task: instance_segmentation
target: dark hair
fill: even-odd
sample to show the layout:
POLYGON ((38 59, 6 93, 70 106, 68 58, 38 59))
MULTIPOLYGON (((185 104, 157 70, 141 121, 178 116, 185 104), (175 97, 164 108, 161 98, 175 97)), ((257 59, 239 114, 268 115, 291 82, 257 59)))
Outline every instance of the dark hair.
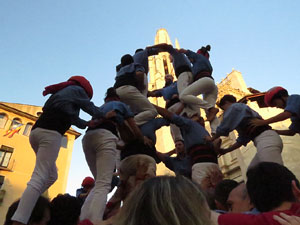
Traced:
MULTIPOLYGON (((50 209, 50 204, 48 199, 42 196, 40 196, 37 201, 31 214, 28 224, 33 223, 39 223, 43 219, 45 215, 45 211, 48 209, 50 209)), ((6 219, 4 225, 10 225, 14 222, 11 219, 18 207, 20 200, 20 199, 11 204, 11 205, 8 209, 6 216, 6 219)))
POLYGON ((111 87, 107 89, 106 95, 104 100, 106 101, 108 98, 115 98, 120 99, 119 95, 117 94, 115 88, 111 87))
POLYGON ((286 90, 279 90, 281 91, 277 91, 279 92, 277 93, 273 96, 272 101, 275 99, 284 97, 288 97, 289 95, 288 96, 288 91, 286 90))
POLYGON ((224 95, 221 99, 218 105, 220 107, 221 107, 226 104, 226 102, 235 103, 236 103, 236 98, 232 95, 224 95))
POLYGON ((295 197, 292 190, 292 182, 294 179, 299 188, 299 182, 293 173, 285 167, 279 164, 271 162, 262 162, 247 171, 247 178, 248 180, 246 184, 249 196, 251 201, 257 209, 261 212, 266 212, 270 211, 279 206, 285 201, 290 202, 295 202, 295 197))
POLYGON ((212 50, 211 49, 211 47, 212 46, 208 45, 204 48, 208 51, 212 50))
POLYGON ((144 51, 144 49, 140 48, 138 49, 136 49, 135 54, 139 52, 144 51))
POLYGON ((51 211, 51 219, 48 224, 49 225, 76 225, 78 221, 80 214, 81 210, 81 206, 80 202, 77 198, 72 196, 68 194, 60 194, 52 200, 50 209, 51 211))
POLYGON ((228 179, 226 179, 217 184, 217 185, 215 189, 215 200, 216 200, 226 208, 227 208, 227 200, 231 191, 239 185, 239 184, 237 181, 228 179))
POLYGON ((130 64, 134 62, 133 57, 129 54, 127 54, 123 56, 122 55, 121 62, 122 67, 123 67, 130 64))

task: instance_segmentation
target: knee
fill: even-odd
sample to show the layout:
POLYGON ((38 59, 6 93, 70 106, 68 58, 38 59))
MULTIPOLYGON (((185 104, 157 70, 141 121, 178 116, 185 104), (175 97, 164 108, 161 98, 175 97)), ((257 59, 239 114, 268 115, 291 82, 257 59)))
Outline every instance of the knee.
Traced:
POLYGON ((51 173, 49 178, 48 179, 48 183, 52 185, 54 183, 56 183, 54 182, 58 179, 58 175, 56 170, 55 172, 51 173))

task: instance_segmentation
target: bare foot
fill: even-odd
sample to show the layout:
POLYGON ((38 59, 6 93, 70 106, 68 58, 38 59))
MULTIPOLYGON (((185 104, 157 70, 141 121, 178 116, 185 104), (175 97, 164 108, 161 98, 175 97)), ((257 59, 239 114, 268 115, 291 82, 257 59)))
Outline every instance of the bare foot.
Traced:
POLYGON ((209 111, 207 115, 207 121, 211 122, 215 117, 216 115, 219 111, 220 110, 214 107, 212 108, 211 108, 207 111, 209 111))

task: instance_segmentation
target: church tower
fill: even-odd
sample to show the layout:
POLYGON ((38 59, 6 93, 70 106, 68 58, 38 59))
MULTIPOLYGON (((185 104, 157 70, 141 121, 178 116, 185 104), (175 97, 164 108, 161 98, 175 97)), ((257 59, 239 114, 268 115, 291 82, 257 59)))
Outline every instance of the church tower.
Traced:
MULTIPOLYGON (((149 82, 148 86, 150 91, 158 89, 163 88, 165 84, 164 78, 166 74, 171 74, 174 78, 176 80, 175 72, 172 64, 169 57, 169 53, 165 52, 162 52, 157 55, 149 57, 149 82)), ((167 152, 174 149, 174 145, 173 140, 170 133, 170 128, 165 126, 160 129, 156 132, 157 140, 156 149, 161 152, 167 152)), ((155 39, 155 44, 167 43, 172 45, 168 34, 166 29, 159 29, 156 34, 155 39)), ((163 163, 158 164, 157 175, 170 174, 170 170, 165 167, 163 163)), ((164 108, 165 106, 165 100, 161 97, 159 98, 149 98, 150 102, 164 108)), ((176 47, 179 47, 178 41, 176 41, 176 47)))

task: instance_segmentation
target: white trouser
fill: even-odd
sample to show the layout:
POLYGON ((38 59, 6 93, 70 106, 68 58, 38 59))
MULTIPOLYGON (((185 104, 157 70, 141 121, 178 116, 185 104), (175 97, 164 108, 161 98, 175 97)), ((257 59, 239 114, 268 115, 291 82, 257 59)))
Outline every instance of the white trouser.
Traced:
POLYGON ((214 134, 216 133, 217 128, 220 124, 220 122, 217 116, 210 122, 211 133, 214 134))
POLYGON ((157 113, 156 109, 154 107, 150 102, 136 87, 129 85, 125 85, 116 89, 116 91, 119 96, 121 100, 121 101, 130 106, 131 110, 135 113, 137 113, 137 114, 134 118, 137 125, 139 126, 156 117, 157 113))
POLYGON ((190 72, 184 72, 180 74, 177 81, 177 88, 179 95, 181 94, 183 90, 191 84, 193 80, 193 74, 190 72))
MULTIPOLYGON (((183 138, 181 134, 180 128, 175 125, 176 124, 171 123, 170 125, 170 129, 171 135, 173 139, 174 143, 179 140, 183 140, 183 138)), ((182 103, 180 102, 178 102, 176 103, 170 107, 169 106, 168 111, 175 113, 180 107, 182 103)))
POLYGON ((142 94, 146 97, 147 97, 148 91, 148 78, 146 73, 144 73, 144 84, 145 88, 142 92, 142 94))
POLYGON ((255 138, 253 142, 257 149, 257 152, 251 162, 248 168, 248 169, 255 166, 256 165, 261 162, 274 162, 283 165, 283 162, 281 154, 283 146, 282 140, 278 134, 273 130, 267 130, 262 133, 255 138))
POLYGON ((27 187, 24 192, 20 200, 20 202, 16 211, 12 218, 13 221, 17 221, 22 223, 27 224, 30 217, 33 209, 40 195, 48 189, 57 179, 57 171, 55 163, 60 149, 62 136, 59 132, 51 130, 40 128, 36 128, 32 130, 29 139, 30 143, 36 155, 36 162, 35 167, 30 180, 27 184, 27 187))
POLYGON ((111 188, 111 184, 113 173, 116 163, 116 157, 117 151, 116 146, 118 139, 116 136, 109 131, 105 129, 98 129, 94 130, 87 131, 82 140, 83 150, 84 151, 87 163, 95 179, 95 185, 89 194, 84 203, 81 210, 80 220, 88 219, 95 223, 98 221, 102 221, 107 199, 107 195, 111 188))
POLYGON ((199 185, 204 191, 206 191, 211 188, 215 188, 216 185, 221 181, 222 181, 223 177, 222 173, 218 165, 219 164, 208 162, 204 162, 202 163, 197 163, 192 166, 192 181, 199 185))
POLYGON ((206 110, 215 106, 216 101, 218 93, 218 89, 216 85, 215 84, 214 80, 208 77, 203 77, 194 82, 186 88, 179 95, 180 100, 185 104, 189 105, 193 105, 199 108, 199 109, 202 108, 206 110), (201 94, 203 95, 203 99, 196 97, 201 94))

